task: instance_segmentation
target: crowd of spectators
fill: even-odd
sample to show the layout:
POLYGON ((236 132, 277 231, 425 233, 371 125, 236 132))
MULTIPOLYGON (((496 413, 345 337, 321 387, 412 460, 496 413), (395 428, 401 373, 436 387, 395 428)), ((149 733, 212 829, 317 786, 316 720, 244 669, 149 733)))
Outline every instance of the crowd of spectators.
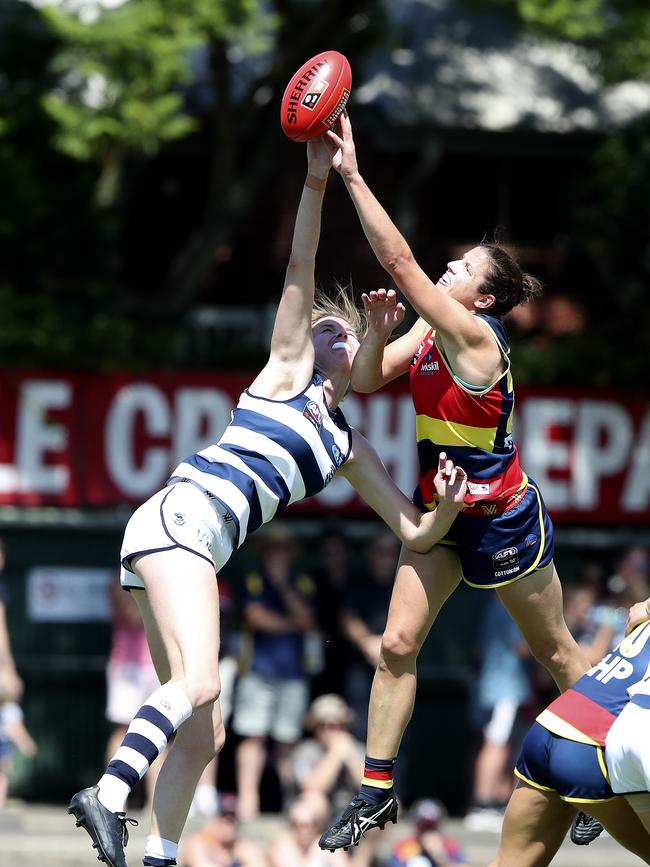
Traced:
MULTIPOLYGON (((229 733, 230 758, 224 771, 215 762, 206 769, 193 802, 192 815, 205 826, 187 838, 182 849, 185 867, 240 865, 250 867, 323 867, 354 860, 359 867, 377 864, 376 834, 351 852, 322 853, 316 843, 330 816, 341 809, 356 792, 362 775, 368 697, 381 642, 399 550, 395 536, 383 530, 355 550, 340 530, 324 534, 317 549, 305 552, 289 525, 277 521, 257 537, 254 566, 240 575, 220 575, 222 714, 229 733), (284 815, 284 824, 266 847, 241 834, 265 812, 284 815)), ((534 661, 520 633, 494 593, 482 593, 480 598, 474 672, 467 678, 470 711, 476 735, 472 785, 465 822, 469 830, 498 830, 513 784, 512 763, 524 731, 555 689, 544 670, 534 661)), ((594 664, 622 637, 627 606, 650 595, 648 551, 636 546, 622 553, 609 575, 600 562, 585 562, 564 589, 566 622, 594 664)), ((127 593, 112 588, 112 645, 107 667, 107 718, 113 727, 108 752, 155 678, 137 609, 127 593)), ((392 845, 389 867, 437 867, 465 862, 458 843, 444 834, 445 809, 433 792, 410 806, 408 833, 392 845)), ((12 656, 5 616, 6 597, 0 583, 0 806, 6 796, 12 752, 33 756, 37 747, 23 724, 20 703, 23 687, 12 656)), ((0 542, 0 572, 5 551, 0 542)))

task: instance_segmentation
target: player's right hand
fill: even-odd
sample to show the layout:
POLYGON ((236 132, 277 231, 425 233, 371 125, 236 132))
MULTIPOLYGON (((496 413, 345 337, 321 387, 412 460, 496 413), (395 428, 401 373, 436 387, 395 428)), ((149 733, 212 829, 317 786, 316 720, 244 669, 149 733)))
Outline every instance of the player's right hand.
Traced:
POLYGON ((381 289, 367 293, 363 293, 361 297, 368 322, 369 329, 374 335, 386 339, 403 322, 406 310, 403 304, 397 301, 396 291, 381 289))

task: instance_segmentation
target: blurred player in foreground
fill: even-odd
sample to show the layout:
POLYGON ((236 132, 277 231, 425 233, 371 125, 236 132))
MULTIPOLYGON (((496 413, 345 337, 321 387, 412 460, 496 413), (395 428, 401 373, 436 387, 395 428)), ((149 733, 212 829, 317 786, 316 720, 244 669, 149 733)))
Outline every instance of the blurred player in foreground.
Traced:
POLYGON ((435 513, 423 513, 397 489, 371 445, 348 425, 338 405, 349 391, 351 367, 362 335, 362 317, 348 298, 347 305, 324 298, 314 303, 314 266, 320 231, 321 206, 330 165, 328 149, 320 139, 308 144, 308 171, 297 215, 290 259, 272 337, 269 362, 240 399, 221 441, 181 462, 163 488, 135 512, 127 525, 121 554, 123 586, 134 593, 146 627, 149 646, 162 686, 149 697, 129 726, 124 740, 98 784, 73 795, 69 808, 110 867, 126 867, 124 850, 128 837, 124 807, 130 790, 177 732, 159 777, 154 796, 151 832, 146 845, 144 864, 159 867, 176 864, 178 843, 200 773, 223 744, 225 738, 218 700, 220 685, 217 657, 219 641, 219 598, 215 575, 249 533, 275 517, 285 506, 321 491, 339 471, 409 547, 425 552, 447 532, 462 505, 466 489, 464 472, 441 457, 435 484, 441 503, 435 513))
POLYGON ((523 472, 512 434, 514 395, 508 339, 500 317, 541 292, 539 282, 525 272, 503 247, 482 243, 451 263, 435 284, 421 269, 402 235, 372 193, 359 172, 349 117, 342 115, 340 133, 327 132, 334 168, 341 174, 375 255, 420 316, 409 332, 389 344, 387 340, 406 314, 393 291, 381 290, 362 296, 370 325, 353 365, 352 384, 356 391, 372 392, 410 370, 420 471, 414 501, 424 508, 435 509, 437 497, 431 485, 441 451, 453 456, 468 472, 466 505, 443 542, 426 555, 402 551, 370 699, 366 767, 359 793, 321 838, 321 847, 332 850, 356 844, 363 834, 397 816, 397 801, 393 792, 393 766, 416 699, 416 658, 442 605, 462 580, 476 588, 493 588, 523 634, 534 656, 549 670, 561 690, 569 687, 590 667, 564 622, 561 585, 553 563, 553 528, 537 485, 523 472))
POLYGON ((490 867, 541 867, 550 863, 559 848, 574 817, 576 806, 583 807, 601 823, 615 839, 645 862, 650 863, 650 666, 650 599, 632 607, 628 619, 628 636, 569 689, 552 702, 538 717, 525 738, 515 769, 519 781, 506 810, 499 851, 490 867))

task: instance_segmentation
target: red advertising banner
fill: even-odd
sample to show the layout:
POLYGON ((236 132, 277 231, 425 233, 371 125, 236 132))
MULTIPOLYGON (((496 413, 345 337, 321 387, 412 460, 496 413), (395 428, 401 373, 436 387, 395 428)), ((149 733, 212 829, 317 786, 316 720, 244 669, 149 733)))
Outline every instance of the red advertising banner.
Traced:
MULTIPOLYGON (((219 438, 241 391, 252 378, 247 374, 176 373, 133 375, 59 374, 0 371, 0 505, 98 507, 141 502, 162 485, 178 461, 219 438)), ((518 390, 515 435, 526 471, 538 482, 555 521, 588 524, 650 524, 650 402, 637 396, 576 389, 522 389, 518 390)), ((398 484, 408 494, 415 487, 417 459, 414 434, 414 416, 406 379, 374 395, 349 395, 343 407, 349 422, 369 438, 398 484)), ((343 479, 337 479, 317 497, 294 508, 314 512, 363 512, 366 508, 343 479)))

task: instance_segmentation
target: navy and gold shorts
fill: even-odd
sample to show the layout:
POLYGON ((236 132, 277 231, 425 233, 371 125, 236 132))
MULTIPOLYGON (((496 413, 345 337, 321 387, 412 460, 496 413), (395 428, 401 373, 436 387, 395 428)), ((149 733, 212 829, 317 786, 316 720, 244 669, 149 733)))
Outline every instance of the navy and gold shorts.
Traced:
POLYGON ((610 786, 602 748, 569 740, 552 733, 535 721, 526 735, 514 771, 516 776, 535 788, 556 793, 563 800, 574 803, 586 803, 606 801, 616 797, 610 786))
POLYGON ((494 517, 460 513, 441 544, 453 545, 458 552, 465 582, 473 587, 488 589, 507 585, 549 564, 553 557, 553 527, 540 493, 535 483, 529 483, 524 496, 513 508, 494 517))

